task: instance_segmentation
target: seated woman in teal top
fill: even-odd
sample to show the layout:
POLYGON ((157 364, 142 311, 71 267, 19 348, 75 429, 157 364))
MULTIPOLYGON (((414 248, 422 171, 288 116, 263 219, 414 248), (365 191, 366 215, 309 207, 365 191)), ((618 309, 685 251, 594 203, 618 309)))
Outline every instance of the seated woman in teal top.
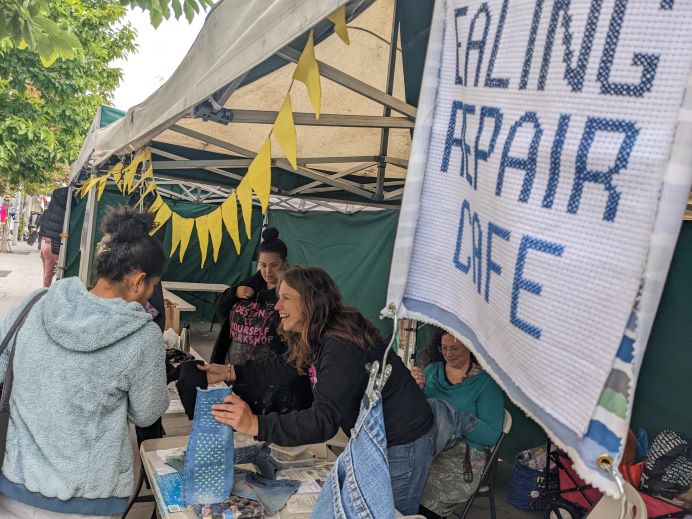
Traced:
POLYGON ((474 356, 463 343, 450 334, 440 330, 434 334, 428 346, 427 357, 429 363, 423 372, 420 368, 413 367, 412 375, 424 392, 426 397, 443 400, 459 410, 476 416, 479 422, 465 440, 438 455, 433 462, 423 496, 421 512, 430 517, 450 515, 455 507, 469 498, 478 486, 486 458, 485 450, 496 442, 501 435, 504 413, 504 396, 502 391, 489 375, 482 370, 474 356), (464 481, 464 464, 467 448, 473 475, 472 481, 464 481))

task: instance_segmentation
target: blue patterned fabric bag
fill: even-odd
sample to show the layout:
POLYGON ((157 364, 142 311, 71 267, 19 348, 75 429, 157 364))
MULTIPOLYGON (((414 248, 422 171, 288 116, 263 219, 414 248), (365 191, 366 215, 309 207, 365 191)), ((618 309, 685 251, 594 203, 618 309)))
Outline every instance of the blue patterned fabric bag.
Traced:
POLYGON ((224 398, 232 393, 231 388, 225 388, 205 390, 198 389, 197 394, 193 424, 186 452, 183 479, 183 499, 186 505, 219 503, 229 498, 233 486, 234 472, 234 460, 233 429, 229 426, 218 422, 211 414, 211 405, 223 402, 224 398))

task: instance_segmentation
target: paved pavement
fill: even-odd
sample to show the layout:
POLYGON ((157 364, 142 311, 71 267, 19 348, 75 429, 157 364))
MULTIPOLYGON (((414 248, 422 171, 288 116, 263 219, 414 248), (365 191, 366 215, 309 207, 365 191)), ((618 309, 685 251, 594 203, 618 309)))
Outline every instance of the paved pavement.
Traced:
POLYGON ((13 253, 0 253, 0 318, 4 317, 11 308, 20 302, 33 291, 42 287, 42 264, 37 246, 30 246, 24 242, 18 242, 17 246, 12 246, 13 253))

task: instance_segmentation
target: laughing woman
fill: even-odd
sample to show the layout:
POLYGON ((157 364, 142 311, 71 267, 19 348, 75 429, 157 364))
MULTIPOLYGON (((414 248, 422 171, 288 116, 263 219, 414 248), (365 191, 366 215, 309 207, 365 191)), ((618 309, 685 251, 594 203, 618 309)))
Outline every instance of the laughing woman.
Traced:
MULTIPOLYGON (((286 358, 279 357, 263 362, 248 362, 243 366, 210 365, 201 367, 207 372, 208 382, 230 381, 289 382, 307 371, 313 387, 314 401, 309 409, 282 414, 254 415, 246 403, 237 396, 227 397, 226 403, 215 406, 213 413, 218 421, 230 425, 237 431, 255 436, 260 440, 290 446, 323 442, 330 439, 341 428, 348 432, 354 427, 368 379, 365 365, 376 360, 381 362, 386 346, 377 329, 355 309, 344 306, 342 297, 334 281, 321 268, 291 267, 282 274, 278 287, 279 299, 276 306, 281 318, 280 330, 289 348, 286 358)), ((402 514, 416 514, 432 460, 433 440, 432 433, 433 417, 430 408, 409 372, 397 355, 389 355, 388 360, 392 367, 392 373, 383 390, 383 409, 388 448, 388 459, 395 506, 402 514)))

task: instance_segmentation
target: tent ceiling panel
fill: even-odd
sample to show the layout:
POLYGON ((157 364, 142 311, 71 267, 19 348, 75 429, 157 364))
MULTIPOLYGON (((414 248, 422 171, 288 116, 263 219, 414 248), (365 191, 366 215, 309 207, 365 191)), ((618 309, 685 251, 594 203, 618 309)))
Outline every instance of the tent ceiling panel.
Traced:
MULTIPOLYGON (((210 11, 203 27, 191 48, 170 79, 142 103, 129 109, 125 117, 113 125, 96 132, 96 142, 92 159, 97 165, 112 155, 133 152, 146 144, 195 106, 225 87, 235 79, 248 73, 282 48, 292 43, 299 49, 308 29, 320 24, 316 31, 321 37, 331 31, 331 23, 324 19, 346 0, 300 0, 267 2, 263 0, 222 0, 210 11)), ((350 6, 364 8, 369 2, 360 0, 350 6)), ((263 73, 264 68, 246 77, 246 82, 263 73)))
MULTIPOLYGON (((399 187, 388 182, 404 179, 416 109, 404 102, 404 83, 401 51, 390 47, 389 41, 393 36, 394 0, 359 0, 348 2, 347 12, 363 13, 349 22, 351 45, 347 47, 331 30, 331 23, 325 21, 305 23, 294 20, 308 8, 311 20, 315 10, 330 4, 325 0, 298 0, 265 4, 265 8, 241 6, 239 0, 223 0, 210 13, 197 40, 169 82, 143 103, 128 111, 123 119, 98 133, 92 162, 107 157, 110 152, 131 152, 155 137, 154 145, 162 152, 153 159, 156 177, 219 182, 222 186, 234 187, 271 130, 271 124, 290 87, 295 64, 309 27, 315 25, 316 55, 322 70, 322 118, 316 121, 303 84, 295 83, 291 91, 292 107, 296 115, 299 167, 293 171, 276 141, 272 145, 273 173, 272 183, 278 193, 293 193, 301 196, 322 192, 349 200, 353 197, 371 201, 388 200, 387 192, 399 187), (268 43, 279 41, 271 36, 264 40, 256 34, 259 30, 254 18, 247 18, 242 25, 236 19, 252 15, 273 22, 275 27, 292 34, 291 48, 284 45, 269 52, 268 43), (221 73, 227 73, 225 87, 207 91, 207 98, 201 99, 201 89, 221 73), (259 64, 251 71, 239 69, 249 61, 236 55, 241 51, 255 53, 259 64), (293 4, 289 18, 279 19, 274 4, 293 4), (187 108, 166 119, 173 112, 165 106, 182 102, 188 103, 187 108), (233 27, 243 27, 248 34, 228 37, 229 23, 233 27), (230 43, 238 63, 226 52, 218 48, 221 41, 230 43), (392 55, 398 63, 391 78, 387 66, 392 55), (289 62, 268 56, 280 50, 289 62), (205 47, 215 58, 201 55, 200 46, 205 47), (300 35, 293 34, 296 24, 304 28, 300 35), (234 6, 233 20, 229 20, 229 5, 234 6), (383 133, 388 133, 387 146, 382 145, 383 133), (166 150, 163 145, 174 146, 178 151, 166 150), (116 149, 127 137, 130 142, 116 149), (189 104, 194 95, 201 100, 189 104)), ((344 0, 332 0, 333 9, 344 0)))

